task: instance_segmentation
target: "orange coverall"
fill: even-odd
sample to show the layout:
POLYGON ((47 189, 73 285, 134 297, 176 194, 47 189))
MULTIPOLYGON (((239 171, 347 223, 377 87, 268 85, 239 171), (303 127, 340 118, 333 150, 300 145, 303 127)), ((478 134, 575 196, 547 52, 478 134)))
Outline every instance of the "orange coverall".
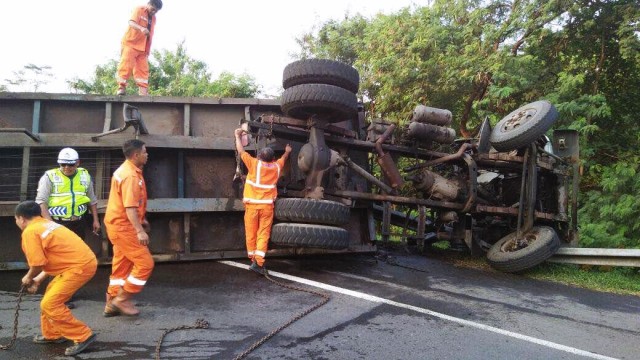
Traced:
POLYGON ((246 239, 246 245, 249 258, 255 261, 259 266, 263 266, 268 246, 273 218, 274 202, 277 196, 277 190, 276 185, 280 176, 281 169, 283 168, 285 161, 281 158, 273 162, 264 162, 253 157, 247 153, 243 151, 241 158, 248 169, 248 173, 244 188, 243 197, 243 202, 245 205, 245 218, 244 216, 246 239))
POLYGON ((71 299, 72 295, 93 277, 97 268, 97 261, 93 252, 82 239, 66 227, 40 217, 36 217, 22 232, 22 249, 25 254, 29 266, 42 266, 44 272, 54 277, 47 287, 41 302, 41 327, 42 335, 48 339, 56 339, 63 337, 78 343, 86 341, 92 334, 92 330, 84 323, 76 319, 65 304, 71 299))
POLYGON ((117 80, 120 86, 126 86, 127 80, 132 72, 136 83, 140 87, 148 88, 149 68, 148 59, 156 21, 156 15, 149 16, 146 6, 140 6, 135 8, 131 16, 130 20, 145 28, 149 29, 149 35, 145 36, 142 32, 129 26, 121 42, 122 45, 120 62, 117 71, 117 80), (149 28, 149 18, 152 20, 149 28))
POLYGON ((141 224, 145 217, 147 202, 147 195, 146 186, 141 169, 137 167, 127 159, 113 174, 105 218, 105 225, 109 239, 113 245, 112 273, 107 291, 109 295, 116 296, 121 286, 127 293, 139 293, 142 289, 151 275, 154 266, 154 262, 148 247, 139 243, 135 229, 128 218, 126 212, 126 208, 135 207, 141 224))

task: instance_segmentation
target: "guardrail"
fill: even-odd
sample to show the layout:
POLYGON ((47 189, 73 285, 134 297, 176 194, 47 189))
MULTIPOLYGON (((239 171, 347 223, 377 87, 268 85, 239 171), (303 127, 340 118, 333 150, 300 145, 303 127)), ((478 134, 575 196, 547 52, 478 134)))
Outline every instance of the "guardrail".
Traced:
POLYGON ((633 267, 640 267, 640 249, 620 249, 598 248, 583 248, 561 247, 555 255, 547 261, 557 263, 565 263, 585 265, 620 266, 633 267))

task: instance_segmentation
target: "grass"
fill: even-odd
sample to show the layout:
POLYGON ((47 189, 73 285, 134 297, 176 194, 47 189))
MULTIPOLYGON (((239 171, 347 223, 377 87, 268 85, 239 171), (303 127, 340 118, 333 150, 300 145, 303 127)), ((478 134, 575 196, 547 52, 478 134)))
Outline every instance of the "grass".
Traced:
POLYGON ((543 263, 543 264, 524 273, 523 276, 536 279, 552 281, 574 286, 600 291, 640 296, 640 269, 632 268, 616 268, 601 266, 585 266, 566 264, 543 263))
MULTIPOLYGON (((518 274, 518 276, 534 279, 555 282, 577 287, 598 291, 620 294, 640 296, 640 269, 632 268, 597 266, 591 266, 567 264, 546 263, 546 262, 534 268, 518 274)), ((473 257, 467 254, 447 254, 445 259, 451 262, 456 266, 487 271, 498 271, 491 268, 483 257, 473 257)))

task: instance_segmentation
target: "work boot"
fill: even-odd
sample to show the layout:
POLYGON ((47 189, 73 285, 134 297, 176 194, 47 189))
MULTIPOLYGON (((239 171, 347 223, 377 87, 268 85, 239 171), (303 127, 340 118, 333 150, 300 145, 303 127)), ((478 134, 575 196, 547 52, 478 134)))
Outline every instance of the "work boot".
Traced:
POLYGON ((65 355, 69 356, 73 356, 78 354, 83 351, 91 344, 95 341, 96 337, 96 333, 93 333, 88 339, 83 342, 79 342, 65 349, 65 355))
POLYGON ((144 87, 139 87, 139 95, 142 96, 148 96, 148 88, 144 87))
POLYGON ((67 339, 63 337, 52 339, 45 338, 43 335, 37 335, 33 338, 33 342, 37 344, 59 344, 67 341, 67 339))
POLYGON ((117 296, 111 300, 110 307, 116 309, 120 314, 128 316, 136 316, 139 314, 139 310, 135 306, 132 301, 133 294, 128 292, 123 289, 121 289, 117 296))
POLYGON ((106 317, 110 317, 117 316, 121 314, 119 310, 111 305, 111 303, 114 297, 107 293, 106 296, 106 303, 105 308, 103 312, 103 316, 106 317))
POLYGON ((120 85, 117 91, 117 95, 125 95, 126 93, 126 87, 122 85, 120 85))
POLYGON ((265 267, 263 266, 258 265, 256 262, 252 262, 250 269, 258 274, 263 276, 267 274, 267 271, 265 267))

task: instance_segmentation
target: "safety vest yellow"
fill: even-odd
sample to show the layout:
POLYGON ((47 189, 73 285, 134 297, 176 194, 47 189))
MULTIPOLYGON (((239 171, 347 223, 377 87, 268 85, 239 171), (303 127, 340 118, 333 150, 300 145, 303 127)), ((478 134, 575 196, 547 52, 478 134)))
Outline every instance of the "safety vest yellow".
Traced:
POLYGON ((91 200, 87 195, 87 191, 91 185, 91 178, 87 170, 83 168, 78 168, 76 173, 71 179, 62 173, 61 169, 58 168, 49 170, 45 173, 52 184, 52 190, 47 203, 49 212, 52 217, 69 218, 73 216, 82 216, 87 210, 91 200))

